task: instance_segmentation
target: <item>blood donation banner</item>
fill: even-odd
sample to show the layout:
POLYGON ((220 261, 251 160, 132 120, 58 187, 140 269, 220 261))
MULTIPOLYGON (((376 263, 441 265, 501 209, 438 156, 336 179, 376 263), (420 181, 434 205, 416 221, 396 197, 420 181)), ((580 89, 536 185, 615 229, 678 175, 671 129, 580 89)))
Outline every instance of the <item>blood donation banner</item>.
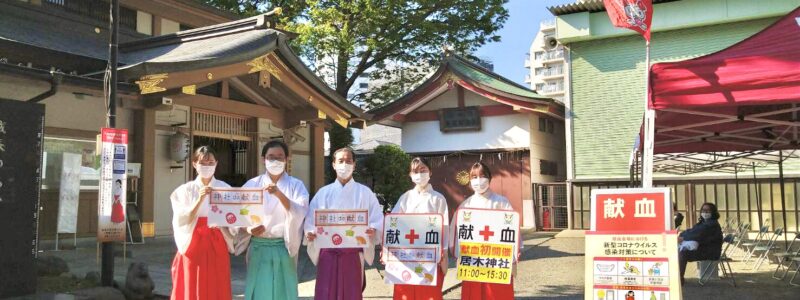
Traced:
POLYGON ((439 214, 412 214, 389 214, 384 217, 383 252, 383 259, 386 265, 385 269, 386 273, 385 282, 389 284, 402 284, 435 286, 439 276, 437 267, 442 251, 441 242, 444 237, 443 226, 443 217, 439 214))
POLYGON ((362 248, 367 246, 367 242, 369 238, 366 234, 368 227, 368 210, 316 210, 314 218, 317 238, 315 240, 316 246, 321 249, 328 248, 362 248))
POLYGON ((209 200, 208 224, 223 227, 246 227, 262 225, 265 217, 265 211, 263 207, 263 197, 264 189, 258 188, 212 188, 211 194, 209 200))
POLYGON ((127 129, 101 128, 101 177, 98 206, 98 229, 97 234, 98 242, 119 241, 124 241, 126 232, 126 183, 128 133, 127 129))
POLYGON ((617 300, 639 299, 678 300, 682 299, 679 273, 677 235, 677 231, 671 230, 672 218, 670 189, 664 188, 638 189, 612 189, 592 191, 592 230, 586 232, 585 247, 586 251, 585 258, 585 299, 617 300))
POLYGON ((456 234, 455 250, 457 259, 457 279, 464 281, 510 284, 512 271, 517 255, 518 249, 520 220, 519 214, 513 211, 480 209, 458 209, 456 213, 456 221, 453 226, 456 234))

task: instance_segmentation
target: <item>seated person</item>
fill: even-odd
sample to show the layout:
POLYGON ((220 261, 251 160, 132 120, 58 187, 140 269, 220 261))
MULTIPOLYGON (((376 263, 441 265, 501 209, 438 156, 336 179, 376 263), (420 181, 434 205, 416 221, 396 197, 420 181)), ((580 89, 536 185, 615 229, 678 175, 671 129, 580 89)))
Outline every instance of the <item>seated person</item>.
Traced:
POLYGON ((695 226, 681 233, 678 238, 678 241, 681 245, 679 252, 680 274, 681 282, 683 285, 686 266, 688 261, 716 260, 720 258, 723 239, 721 227, 718 221, 719 214, 715 205, 711 203, 704 203, 701 208, 701 219, 695 226))
POLYGON ((681 226, 684 219, 684 217, 678 210, 677 203, 675 202, 673 202, 674 222, 674 228, 677 229, 681 226))

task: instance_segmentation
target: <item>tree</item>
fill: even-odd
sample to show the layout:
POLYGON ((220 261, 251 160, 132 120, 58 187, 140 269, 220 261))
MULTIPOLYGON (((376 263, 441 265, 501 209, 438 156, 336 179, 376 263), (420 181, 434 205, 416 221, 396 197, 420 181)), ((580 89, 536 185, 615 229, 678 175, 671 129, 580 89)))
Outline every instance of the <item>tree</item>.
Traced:
POLYGON ((421 80, 425 73, 413 70, 429 68, 438 63, 445 45, 460 55, 468 55, 486 43, 500 41, 497 32, 508 18, 508 11, 503 6, 508 0, 252 0, 202 0, 207 4, 242 15, 250 15, 280 7, 284 10, 280 20, 286 30, 298 33, 293 46, 300 56, 343 97, 361 104, 367 109, 378 106, 399 96, 421 80), (347 97, 357 79, 369 71, 369 79, 382 81, 382 88, 347 97), (400 68, 385 68, 387 63, 398 64, 400 68))
POLYGON ((360 175, 362 182, 372 182, 372 190, 377 194, 382 195, 386 201, 385 208, 389 209, 393 207, 401 195, 414 186, 408 177, 411 158, 399 147, 395 145, 381 145, 376 148, 373 154, 366 159, 364 167, 360 175))

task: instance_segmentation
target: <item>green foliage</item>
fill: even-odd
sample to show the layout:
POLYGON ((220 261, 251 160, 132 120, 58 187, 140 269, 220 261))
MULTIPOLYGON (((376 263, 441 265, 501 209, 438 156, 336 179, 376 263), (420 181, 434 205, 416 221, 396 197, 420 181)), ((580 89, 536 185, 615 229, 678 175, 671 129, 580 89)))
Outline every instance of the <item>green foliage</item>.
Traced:
POLYGON ((382 195, 387 202, 385 208, 390 209, 394 206, 401 195, 414 186, 408 176, 411 157, 407 154, 399 147, 395 145, 381 145, 376 148, 374 153, 366 159, 362 176, 371 179, 372 183, 372 188, 375 193, 382 195))

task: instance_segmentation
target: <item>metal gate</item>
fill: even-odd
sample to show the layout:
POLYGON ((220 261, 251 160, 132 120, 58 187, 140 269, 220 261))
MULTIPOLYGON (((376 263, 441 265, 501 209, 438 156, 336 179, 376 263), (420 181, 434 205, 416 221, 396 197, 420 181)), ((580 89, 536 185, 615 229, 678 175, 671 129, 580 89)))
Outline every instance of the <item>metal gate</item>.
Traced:
POLYGON ((537 219, 537 228, 544 230, 560 230, 567 229, 568 225, 568 213, 566 187, 566 183, 561 182, 557 183, 533 183, 533 192, 536 209, 537 219))

